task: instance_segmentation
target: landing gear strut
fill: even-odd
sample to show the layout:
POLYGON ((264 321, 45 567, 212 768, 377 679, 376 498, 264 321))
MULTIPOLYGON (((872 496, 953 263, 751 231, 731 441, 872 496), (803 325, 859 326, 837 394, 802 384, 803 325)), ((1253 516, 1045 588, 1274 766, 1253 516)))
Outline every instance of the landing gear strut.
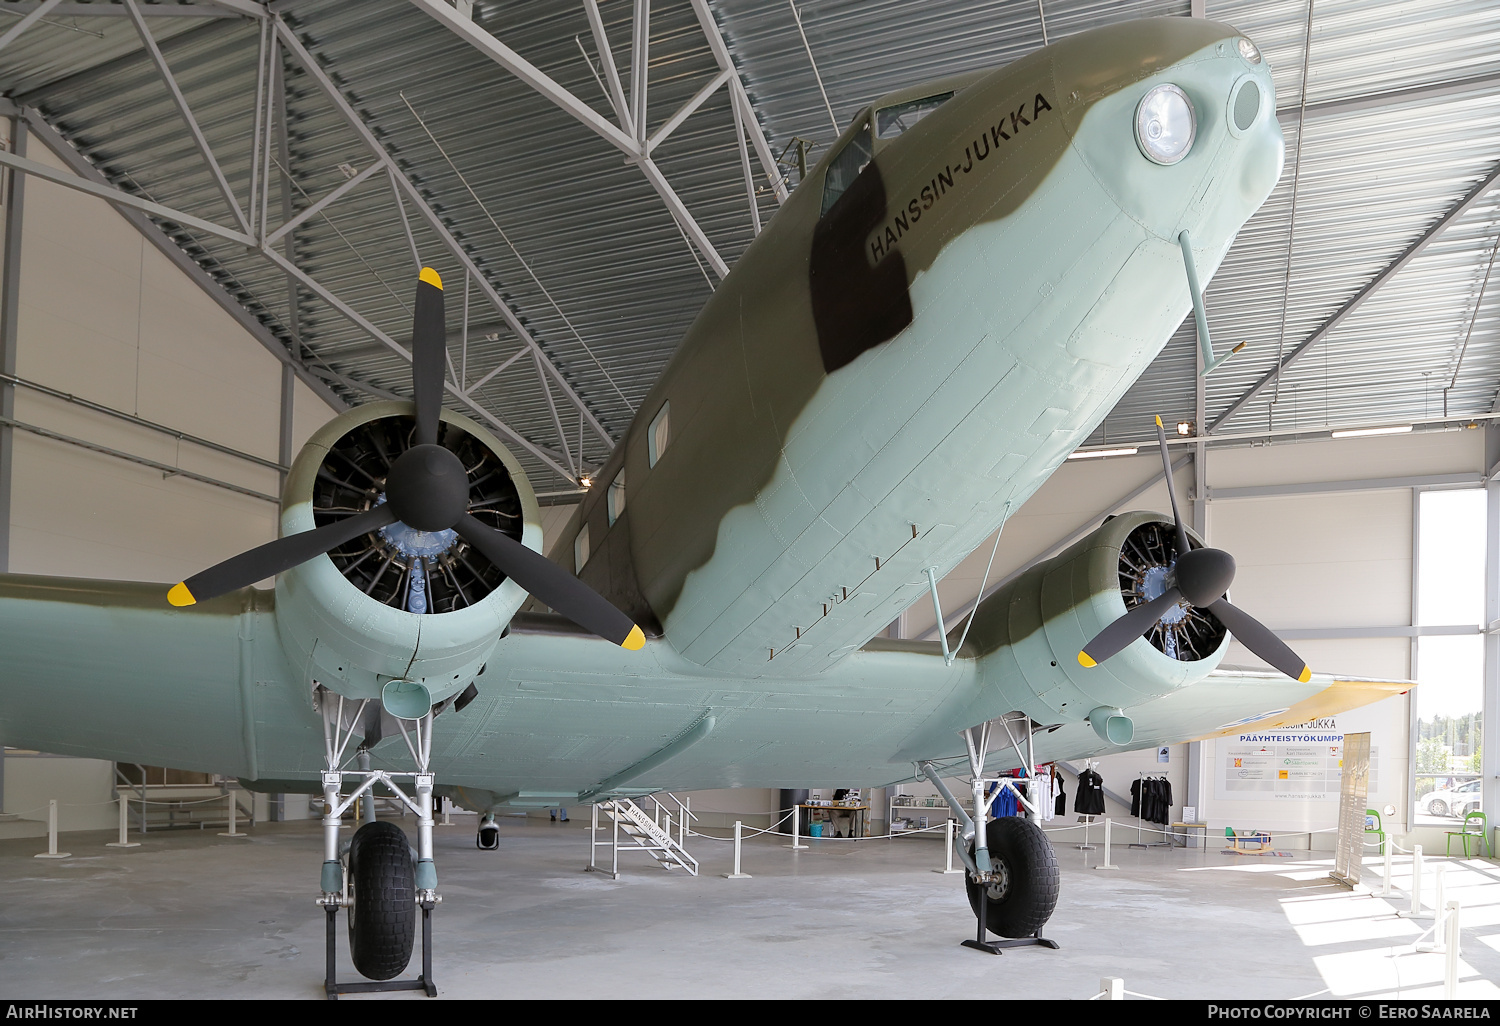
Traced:
MULTIPOLYGON (((963 946, 999 955, 1005 947, 1036 945, 1056 949, 1059 945, 1040 933, 1055 908, 1059 891, 1059 871, 1052 845, 1034 821, 1037 811, 1011 778, 986 778, 983 772, 992 722, 960 732, 968 748, 973 794, 973 817, 948 789, 931 761, 918 766, 949 804, 962 824, 962 838, 969 843, 957 847, 966 868, 965 886, 977 923, 976 938, 962 942, 963 946), (988 799, 985 790, 987 784, 1013 789, 1026 817, 1000 817, 985 824, 988 799), (991 941, 986 938, 991 931, 1008 940, 991 941), (975 826, 984 823, 982 835, 975 826)), ((1011 714, 999 720, 1033 779, 1035 775, 1030 739, 1034 726, 1025 714, 1011 714), (1026 752, 1022 752, 1012 726, 1026 730, 1026 752)))
POLYGON ((333 1001, 341 994, 396 990, 421 990, 431 997, 437 994, 431 967, 431 912, 439 902, 433 858, 433 775, 429 770, 433 713, 409 722, 397 720, 416 767, 414 773, 371 770, 368 750, 358 750, 358 770, 340 770, 345 750, 364 717, 369 700, 360 701, 346 717, 346 700, 319 687, 316 692, 324 723, 326 767, 322 774, 325 808, 323 821, 324 852, 319 903, 326 910, 326 996, 333 1001), (374 787, 379 783, 417 815, 418 843, 415 862, 405 831, 393 823, 376 821, 373 812, 374 787), (347 909, 351 959, 359 972, 376 983, 339 983, 336 978, 336 918, 340 907, 347 909), (412 956, 416 909, 422 912, 423 972, 416 980, 393 980, 405 970, 412 956), (345 849, 340 846, 338 835, 343 813, 363 797, 361 825, 345 849), (407 777, 416 797, 409 796, 395 781, 407 777), (346 778, 354 785, 347 795, 340 795, 346 778))

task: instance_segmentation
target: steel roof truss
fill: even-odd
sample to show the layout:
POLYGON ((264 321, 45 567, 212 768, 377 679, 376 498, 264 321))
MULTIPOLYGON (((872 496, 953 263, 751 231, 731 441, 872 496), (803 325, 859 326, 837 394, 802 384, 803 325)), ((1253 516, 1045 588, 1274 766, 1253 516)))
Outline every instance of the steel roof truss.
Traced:
POLYGON ((1431 226, 1406 250, 1380 272, 1274 367, 1230 404, 1206 430, 1211 433, 1234 416, 1251 400, 1275 380, 1281 372, 1307 353, 1419 254, 1443 231, 1488 193, 1500 178, 1500 165, 1497 165, 1468 193, 1431 226))
MULTIPOLYGON (((273 249, 261 248, 260 252, 352 323, 378 340, 407 361, 411 359, 411 352, 396 341, 331 291, 273 249)), ((576 475, 556 462, 550 455, 473 400, 451 381, 444 381, 445 391, 459 400, 462 405, 476 414, 566 478, 572 481, 576 475)))
MULTIPOLYGON (((428 225, 479 286, 493 307, 522 341, 537 353, 546 369, 570 401, 580 409, 590 426, 608 446, 613 447, 614 440, 553 363, 550 357, 505 300, 480 270, 464 247, 454 238, 440 218, 404 173, 395 173, 394 180, 428 225)), ((278 18, 275 23, 277 37, 297 58, 301 66, 319 86, 347 123, 359 136, 371 153, 394 166, 390 156, 373 132, 357 114, 342 93, 285 23, 278 18)), ((454 386, 455 394, 461 396, 467 405, 473 405, 466 394, 454 386)), ((548 463, 566 477, 573 476, 549 459, 548 463)), ((528 441, 525 445, 530 449, 535 447, 528 441)))
POLYGON ((274 246, 286 235, 300 226, 310 219, 322 213, 324 209, 337 201, 374 175, 390 166, 386 160, 377 160, 364 170, 349 179, 283 224, 263 240, 264 245, 274 246))
MULTIPOLYGON (((692 245, 705 259, 720 279, 728 274, 728 266, 650 156, 645 128, 646 109, 646 69, 649 34, 649 2, 636 0, 632 54, 632 84, 628 117, 620 107, 621 99, 611 97, 618 116, 634 130, 628 134, 616 128, 575 95, 505 45, 497 37, 466 20, 442 0, 410 0, 414 4, 529 86, 619 149, 646 177, 692 245)), ((613 63, 609 43, 601 23, 594 27, 598 12, 585 3, 605 70, 610 74, 613 63)), ((612 75, 611 92, 617 87, 617 74, 612 75)))
POLYGON ((230 210, 246 235, 251 234, 252 229, 207 141, 191 111, 184 96, 142 16, 136 0, 123 0, 149 57, 156 66, 193 138, 230 210))
POLYGON ((0 37, 0 50, 2 50, 56 6, 62 0, 45 0, 0 37))

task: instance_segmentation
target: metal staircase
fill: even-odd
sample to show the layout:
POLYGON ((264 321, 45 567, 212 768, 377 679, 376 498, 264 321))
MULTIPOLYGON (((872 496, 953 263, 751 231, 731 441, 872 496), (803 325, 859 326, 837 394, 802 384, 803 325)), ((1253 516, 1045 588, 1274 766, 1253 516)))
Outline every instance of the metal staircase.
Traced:
POLYGON ((685 869, 690 876, 698 876, 698 861, 686 851, 685 844, 690 822, 696 819, 687 803, 670 794, 643 796, 643 799, 655 805, 653 812, 648 812, 629 797, 618 797, 592 805, 590 830, 591 846, 589 871, 608 873, 614 880, 619 878, 619 858, 621 851, 630 852, 644 851, 665 869, 685 869), (597 864, 597 851, 600 846, 612 848, 611 867, 605 868, 597 864), (612 827, 609 840, 598 840, 601 812, 610 820, 612 827), (673 837, 673 819, 677 822, 677 837, 673 837))

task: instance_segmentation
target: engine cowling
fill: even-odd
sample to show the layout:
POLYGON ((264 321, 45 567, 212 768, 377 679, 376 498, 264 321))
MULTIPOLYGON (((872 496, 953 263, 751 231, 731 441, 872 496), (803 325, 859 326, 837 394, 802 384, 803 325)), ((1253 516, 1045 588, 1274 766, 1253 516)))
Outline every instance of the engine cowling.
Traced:
POLYGON ((1110 518, 1099 529, 1052 558, 1038 563, 979 606, 963 654, 977 657, 982 690, 1007 709, 1023 710, 1042 723, 1077 722, 1100 710, 1128 709, 1203 679, 1219 665, 1230 641, 1227 632, 1215 617, 1201 610, 1175 610, 1156 628, 1102 664, 1086 669, 1077 658, 1080 648, 1131 606, 1153 599, 1164 590, 1171 554, 1172 521, 1154 512, 1134 512, 1110 518))
MULTIPOLYGON (((279 576, 276 587, 278 632, 288 656, 305 677, 347 697, 378 699, 391 681, 411 681, 425 689, 434 704, 465 689, 488 659, 509 621, 528 594, 451 531, 420 533, 398 522, 308 561, 279 576)), ((282 536, 312 530, 338 516, 361 512, 384 501, 383 484, 390 452, 401 451, 415 423, 410 402, 385 402, 363 405, 332 420, 309 439, 297 457, 283 491, 282 536)), ((444 410, 438 440, 462 459, 469 478, 471 510, 533 550, 542 551, 542 533, 535 495, 518 461, 494 435, 472 421, 444 410)))

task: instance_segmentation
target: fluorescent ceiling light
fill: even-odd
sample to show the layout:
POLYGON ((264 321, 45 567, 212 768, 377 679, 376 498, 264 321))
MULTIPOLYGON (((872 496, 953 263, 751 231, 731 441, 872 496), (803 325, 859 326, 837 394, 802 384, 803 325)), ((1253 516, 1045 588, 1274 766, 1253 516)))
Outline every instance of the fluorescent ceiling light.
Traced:
POLYGON ((1138 447, 1123 448, 1087 451, 1076 451, 1068 455, 1067 459, 1080 459, 1115 456, 1132 455, 1138 453, 1138 447))
POLYGON ((1337 438, 1410 433, 1413 425, 1409 425, 1355 429, 1338 430, 1332 431, 1332 437, 1337 438))

